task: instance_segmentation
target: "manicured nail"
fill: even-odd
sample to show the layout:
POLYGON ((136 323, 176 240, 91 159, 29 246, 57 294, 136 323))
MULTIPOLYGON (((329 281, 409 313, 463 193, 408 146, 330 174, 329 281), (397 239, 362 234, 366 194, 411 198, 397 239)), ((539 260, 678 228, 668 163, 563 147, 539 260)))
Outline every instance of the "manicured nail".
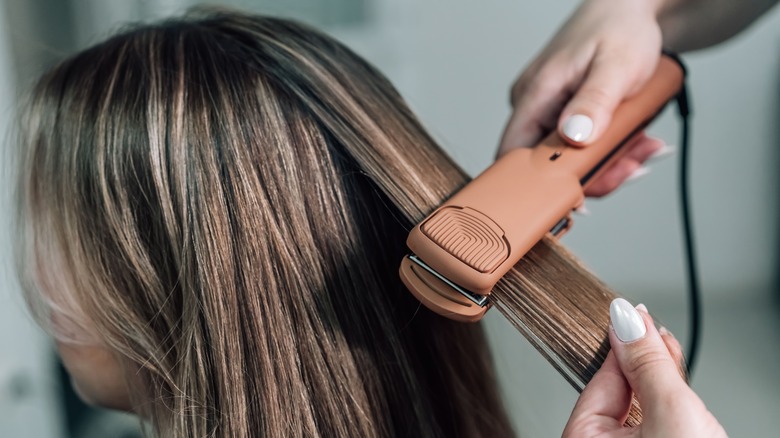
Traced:
POLYGON ((585 142, 590 136, 593 129, 593 122, 591 118, 584 115, 576 114, 567 118, 563 125, 563 133, 570 139, 577 142, 585 142))
POLYGON ((671 336, 673 339, 674 337, 673 333, 669 331, 666 327, 662 326, 658 329, 660 335, 665 336, 671 336))
POLYGON ((636 306, 637 311, 638 310, 640 310, 646 313, 649 313, 647 307, 642 303, 641 303, 636 306))
POLYGON ((651 173, 651 171, 648 167, 642 166, 638 168, 624 181, 627 183, 636 181, 651 173))
POLYGON ((582 216, 590 216, 591 213, 584 203, 583 203, 578 206, 578 207, 574 209, 574 212, 582 216))
POLYGON ((670 145, 665 145, 659 149, 652 154, 648 157, 647 162, 656 162, 673 155, 677 152, 677 147, 670 145))
POLYGON ((610 304, 610 316, 613 327, 618 338, 623 342, 630 342, 635 341, 643 337, 646 333, 646 328, 643 319, 637 310, 627 301, 621 298, 617 298, 610 304))

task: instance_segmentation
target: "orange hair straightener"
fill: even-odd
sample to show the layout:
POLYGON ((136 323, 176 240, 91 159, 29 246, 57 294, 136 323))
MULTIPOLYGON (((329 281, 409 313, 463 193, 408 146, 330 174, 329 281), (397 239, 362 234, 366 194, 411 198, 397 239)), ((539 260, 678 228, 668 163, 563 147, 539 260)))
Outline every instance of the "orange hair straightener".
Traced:
POLYGON ((608 128, 596 142, 585 147, 568 146, 555 131, 534 148, 518 148, 506 154, 458 192, 416 226, 409 234, 407 244, 412 253, 403 259, 400 268, 401 279, 410 291, 426 306, 438 314, 455 320, 472 322, 480 320, 490 306, 489 295, 494 285, 547 233, 559 236, 573 225, 569 213, 584 202, 584 188, 625 151, 626 147, 682 89, 685 74, 681 65, 670 57, 662 56, 653 75, 642 90, 619 105, 608 128))

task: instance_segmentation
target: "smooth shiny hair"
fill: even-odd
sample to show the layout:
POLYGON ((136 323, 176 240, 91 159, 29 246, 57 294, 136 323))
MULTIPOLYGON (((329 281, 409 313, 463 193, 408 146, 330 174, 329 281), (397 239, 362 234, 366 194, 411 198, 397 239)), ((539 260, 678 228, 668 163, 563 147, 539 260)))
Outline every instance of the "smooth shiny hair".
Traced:
MULTIPOLYGON (((401 285, 397 271, 408 229, 468 181, 467 175, 435 144, 392 86, 379 72, 338 42, 306 26, 285 20, 212 10, 129 30, 63 61, 40 80, 24 113, 19 188, 20 260, 31 306, 58 338, 83 330, 124 359, 143 383, 132 388, 138 411, 161 437, 228 436, 386 436, 497 437, 514 435, 499 394, 482 324, 459 324, 424 309, 401 285)), ((496 304, 577 387, 587 380, 605 357, 608 305, 613 295, 555 242, 546 238, 495 288, 496 304)))
MULTIPOLYGON (((97 336, 97 340, 136 366, 143 385, 133 389, 140 410, 161 437, 230 436, 507 436, 512 431, 499 397, 482 327, 452 322, 425 311, 400 284, 397 271, 408 229, 467 178, 433 142, 387 80, 372 67, 335 40, 291 21, 225 12, 211 12, 139 27, 114 37, 61 63, 40 80, 26 114, 21 194, 28 278, 37 284, 37 309, 57 313, 61 321, 97 336)), ((66 336, 70 331, 54 329, 55 335, 66 336)))

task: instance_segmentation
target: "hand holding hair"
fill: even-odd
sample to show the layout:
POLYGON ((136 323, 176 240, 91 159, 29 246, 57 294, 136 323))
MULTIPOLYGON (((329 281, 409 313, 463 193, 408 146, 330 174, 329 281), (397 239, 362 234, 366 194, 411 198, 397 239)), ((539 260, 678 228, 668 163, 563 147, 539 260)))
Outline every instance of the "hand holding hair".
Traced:
POLYGON ((619 298, 613 301, 610 307, 612 326, 610 330, 610 341, 612 349, 603 365, 580 395, 562 436, 569 438, 599 436, 619 437, 626 436, 659 437, 726 437, 725 431, 701 400, 687 384, 682 376, 682 351, 676 339, 665 329, 657 330, 645 307, 641 304, 635 309, 626 300, 619 298), (643 423, 636 428, 623 427, 635 392, 643 412, 643 423))

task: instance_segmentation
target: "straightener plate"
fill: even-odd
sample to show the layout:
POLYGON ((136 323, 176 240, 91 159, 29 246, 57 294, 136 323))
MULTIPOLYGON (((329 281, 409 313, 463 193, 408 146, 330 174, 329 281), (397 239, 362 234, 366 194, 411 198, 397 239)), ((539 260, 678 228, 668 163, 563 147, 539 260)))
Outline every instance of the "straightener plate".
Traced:
POLYGON ((488 297, 471 292, 459 286, 448 279, 429 266, 415 255, 413 253, 407 257, 413 262, 446 284, 478 306, 485 307, 488 303, 488 297))

